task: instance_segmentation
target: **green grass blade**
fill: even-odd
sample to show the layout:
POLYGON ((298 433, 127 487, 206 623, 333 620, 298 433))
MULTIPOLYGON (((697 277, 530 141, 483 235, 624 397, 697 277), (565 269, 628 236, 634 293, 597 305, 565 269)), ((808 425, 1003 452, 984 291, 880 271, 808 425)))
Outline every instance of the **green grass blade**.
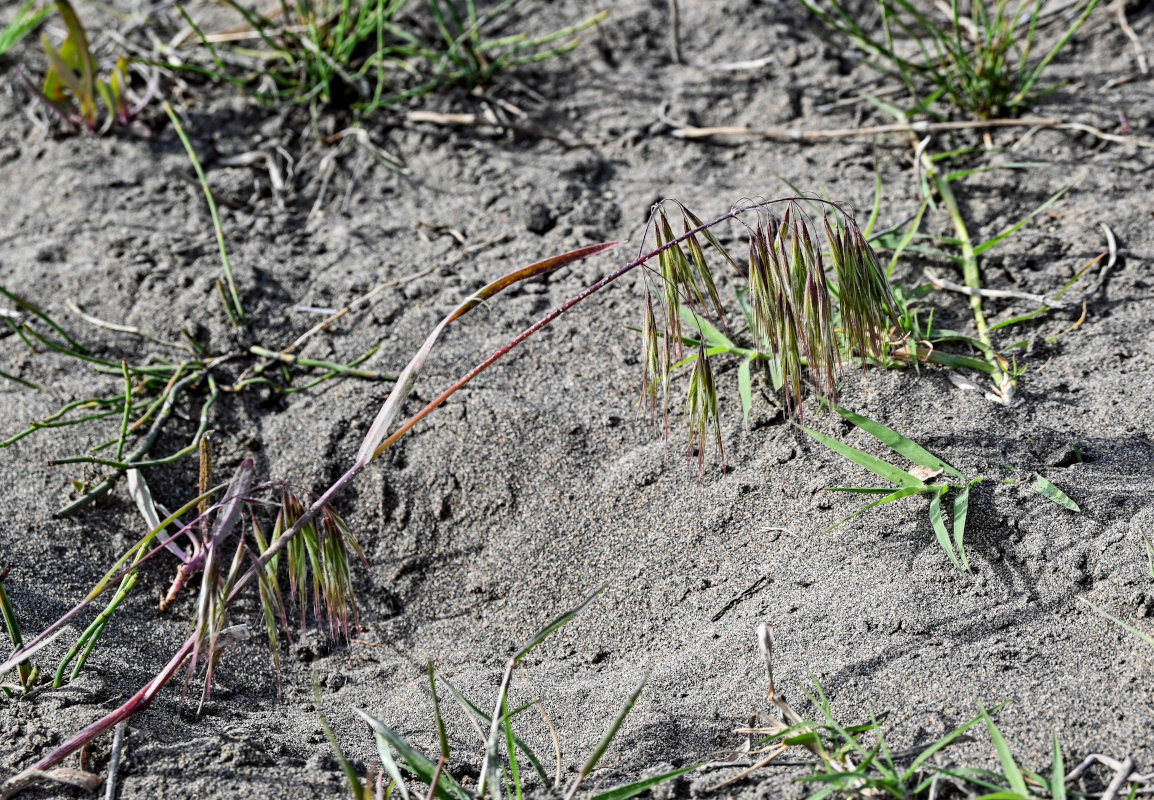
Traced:
POLYGON ((922 220, 926 211, 929 206, 929 200, 925 199, 921 204, 914 218, 896 246, 886 271, 887 280, 891 278, 901 255, 911 243, 920 229, 922 220))
POLYGON ((906 497, 924 493, 933 490, 929 487, 904 487, 888 494, 881 499, 868 504, 862 508, 832 526, 828 530, 832 530, 867 511, 872 508, 898 500, 906 497))
POLYGON ((228 254, 221 220, 211 189, 196 153, 175 112, 169 103, 165 102, 162 106, 167 114, 179 139, 185 147, 205 195, 214 227, 223 270, 227 281, 232 310, 241 325, 246 324, 247 320, 235 281, 230 260, 228 254))
POLYGON ((1079 596, 1078 600, 1091 608, 1096 613, 1113 622, 1144 641, 1148 644, 1154 647, 1154 637, 1141 631, 1093 604, 1089 601, 1079 596))
POLYGON ((1142 538, 1144 543, 1147 560, 1148 571, 1151 577, 1154 578, 1154 545, 1149 537, 1143 534, 1142 538))
POLYGON ((819 442, 881 478, 901 487, 910 488, 924 489, 926 484, 911 474, 869 454, 851 447, 809 428, 802 426, 802 429, 819 442))
POLYGON ((624 721, 635 705, 648 680, 648 674, 646 674, 627 699, 624 705, 605 732, 600 740, 580 770, 566 794, 565 800, 571 800, 583 779, 590 774, 608 749, 624 721))
POLYGON ((930 506, 930 520, 938 540, 943 549, 947 554, 959 572, 964 571, 963 567, 958 558, 945 526, 941 510, 941 500, 948 487, 944 487, 932 498, 930 506))
POLYGON ((1053 764, 1050 782, 1050 789, 1052 800, 1066 800, 1065 775, 1064 763, 1056 730, 1053 734, 1053 764))
POLYGON ((741 364, 738 371, 738 384, 740 397, 743 411, 744 423, 748 426, 750 414, 752 409, 752 385, 751 368, 753 357, 744 360, 741 364))
POLYGON ((590 594, 575 607, 565 612, 550 622, 537 633, 528 644, 521 649, 513 658, 514 663, 521 660, 556 631, 570 622, 608 588, 608 583, 604 583, 590 594))
MULTIPOLYGON (((956 741, 966 733, 973 726, 984 719, 984 714, 979 714, 955 729, 922 751, 913 761, 901 777, 903 783, 908 782, 922 765, 943 749, 956 741)), ((999 705, 994 708, 995 712, 1003 706, 999 705)))
POLYGON ((872 232, 877 222, 882 203, 883 187, 880 166, 875 156, 875 193, 873 206, 863 234, 867 241, 869 240, 872 232))
POLYGON ((618 787, 593 795, 589 800, 627 800, 660 784, 678 777, 699 767, 701 763, 695 763, 662 774, 618 787))
POLYGON ((856 487, 828 487, 825 491, 850 493, 869 494, 888 494, 893 493, 892 488, 856 487))
MULTIPOLYGON (((440 678, 449 689, 454 698, 463 708, 484 726, 491 726, 491 718, 475 704, 461 693, 452 682, 444 677, 440 678)), ((518 737, 514 735, 514 742, 517 748, 528 757, 543 785, 550 785, 550 779, 542 763, 533 751, 518 737)))
POLYGON ((1014 225, 987 241, 974 247, 973 252, 975 256, 980 255, 1011 236, 1027 224, 1032 219, 1047 209, 1073 187, 1067 186, 1054 194, 1028 215, 1014 225))
POLYGON ((522 784, 519 766, 516 756, 516 749, 512 725, 511 716, 506 708, 503 712, 503 722, 509 771, 514 790, 513 795, 514 800, 522 800, 522 784))
POLYGON ((922 446, 882 424, 835 405, 834 408, 841 416, 879 440, 915 464, 934 470, 941 470, 961 480, 966 480, 965 476, 952 466, 925 450, 922 446))
POLYGON ((440 748, 441 757, 447 761, 450 756, 450 748, 447 736, 446 727, 441 712, 436 686, 436 682, 433 662, 430 658, 428 662, 428 675, 440 748))
POLYGON ((964 535, 969 501, 970 485, 968 485, 955 497, 953 513, 953 541, 965 572, 970 570, 964 547, 964 535))
POLYGON ((1025 780, 1020 769, 1014 759, 1007 743, 990 716, 983 707, 979 705, 990 736, 1001 761, 1005 776, 1009 783, 1009 787, 1014 793, 1023 797, 1027 797, 1029 793, 1025 780))
MULTIPOLYGON (((407 740, 376 718, 359 708, 354 708, 355 712, 363 718, 398 754, 407 767, 424 783, 432 785, 436 769, 436 763, 410 745, 407 740)), ((473 800, 472 796, 449 774, 442 771, 436 786, 436 796, 444 800, 473 800)))
POLYGON ((355 770, 345 756, 323 710, 322 704, 323 700, 318 677, 318 673, 314 670, 313 681, 313 691, 318 717, 325 736, 348 782, 352 800, 361 800, 363 793, 363 789, 360 779, 355 770))
POLYGON ((678 310, 686 324, 699 331, 706 341, 710 344, 717 347, 736 348, 735 344, 699 313, 682 304, 678 310))
POLYGON ((38 0, 28 0, 19 10, 11 23, 0 32, 0 56, 2 56, 9 50, 41 24, 55 10, 50 4, 36 12, 32 11, 38 0))
POLYGON ((1072 500, 1060 489, 1039 473, 1035 473, 1035 478, 1031 486, 1032 489, 1052 501, 1075 512, 1080 512, 1080 507, 1072 500))

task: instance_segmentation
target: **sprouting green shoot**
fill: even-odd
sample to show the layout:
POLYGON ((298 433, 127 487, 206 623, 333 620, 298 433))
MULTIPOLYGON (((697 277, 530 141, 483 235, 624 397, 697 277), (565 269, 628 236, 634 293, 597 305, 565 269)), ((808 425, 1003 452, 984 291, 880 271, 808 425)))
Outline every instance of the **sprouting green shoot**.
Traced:
POLYGON ((1053 502, 1075 512, 1080 512, 1080 507, 1072 500, 1060 489, 1039 473, 1035 473, 1034 481, 1031 485, 1032 489, 1053 502))
POLYGON ((227 250, 222 224, 215 200, 205 174, 195 151, 183 128, 177 115, 170 104, 166 100, 163 107, 187 153, 203 190, 213 223, 229 295, 226 307, 235 324, 244 325, 247 321, 236 284, 227 250))
POLYGON ((365 800, 367 793, 366 789, 356 771, 345 756, 338 740, 323 710, 323 700, 317 671, 314 668, 313 679, 313 692, 318 718, 325 736, 347 780, 352 800, 365 800))
MULTIPOLYGON (((40 91, 40 98, 67 124, 95 132, 100 126, 98 105, 101 101, 109 111, 105 129, 116 119, 127 125, 140 109, 131 109, 127 95, 129 76, 127 59, 118 58, 110 69, 107 78, 101 76, 101 66, 91 50, 87 33, 69 0, 56 0, 55 5, 67 32, 65 40, 57 48, 46 34, 40 38, 50 66, 40 91)), ((22 22, 20 16, 14 25, 22 22)))
POLYGON ((0 57, 4 56, 15 45, 38 27, 52 12, 52 6, 48 5, 40 9, 35 9, 38 0, 28 0, 20 8, 10 23, 0 31, 0 57))
MULTIPOLYGON (((983 481, 984 477, 970 478, 914 441, 881 424, 846 409, 834 406, 838 414, 912 463, 915 467, 906 470, 864 451, 850 446, 810 428, 801 428, 815 440, 889 483, 891 487, 832 487, 830 491, 880 495, 881 497, 832 526, 831 530, 869 509, 915 495, 929 495, 929 518, 938 542, 959 572, 971 571, 964 542, 973 486, 983 481), (943 503, 951 492, 955 492, 953 501, 952 530, 943 503)), ((1077 512, 1077 506, 1058 488, 1038 475, 1032 488, 1055 502, 1077 512)))
POLYGON ((572 800, 582 782, 595 768, 615 738, 626 718, 635 705, 648 680, 647 673, 634 689, 581 768, 571 784, 565 795, 565 800, 572 800))
MULTIPOLYGON (((3 619, 7 633, 12 643, 14 653, 20 650, 23 646, 23 641, 18 620, 12 603, 4 585, 4 581, 10 571, 5 567, 0 572, 0 615, 3 619)), ((18 663, 16 668, 19 684, 18 689, 23 692, 31 691, 39 679, 39 668, 34 666, 28 658, 18 663)), ((0 684, 0 689, 9 699, 13 696, 12 691, 8 686, 0 684)), ((4 677, 0 673, 0 680, 4 677)))

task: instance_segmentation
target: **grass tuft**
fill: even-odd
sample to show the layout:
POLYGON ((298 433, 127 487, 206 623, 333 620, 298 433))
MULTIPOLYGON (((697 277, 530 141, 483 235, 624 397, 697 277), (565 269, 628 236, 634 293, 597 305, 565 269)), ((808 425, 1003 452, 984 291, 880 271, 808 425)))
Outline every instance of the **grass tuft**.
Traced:
POLYGON ((185 11, 181 11, 211 58, 211 65, 194 68, 245 89, 266 105, 294 103, 352 110, 359 118, 454 87, 470 90, 484 85, 499 74, 564 54, 579 45, 579 34, 609 17, 604 11, 560 29, 535 36, 516 29, 532 12, 517 13, 522 0, 503 0, 482 11, 470 0, 463 5, 445 0, 428 0, 423 4, 399 0, 306 0, 284 5, 275 13, 262 12, 243 0, 225 0, 247 23, 249 37, 257 43, 255 47, 228 43, 234 36, 207 34, 185 11), (220 57, 226 48, 229 58, 220 57))
POLYGON ((943 120, 946 115, 937 107, 944 103, 983 121, 1017 115, 1054 89, 1042 88, 1040 81, 1047 67, 1087 20, 1099 0, 1085 0, 1076 4, 1071 21, 1050 49, 1035 60, 1035 49, 1043 24, 1043 0, 974 0, 966 5, 956 0, 936 10, 907 0, 873 0, 881 21, 881 31, 868 31, 857 21, 862 18, 840 0, 801 0, 802 4, 823 23, 865 53, 874 67, 899 78, 909 91, 910 104, 903 112, 905 119, 924 113, 943 120))

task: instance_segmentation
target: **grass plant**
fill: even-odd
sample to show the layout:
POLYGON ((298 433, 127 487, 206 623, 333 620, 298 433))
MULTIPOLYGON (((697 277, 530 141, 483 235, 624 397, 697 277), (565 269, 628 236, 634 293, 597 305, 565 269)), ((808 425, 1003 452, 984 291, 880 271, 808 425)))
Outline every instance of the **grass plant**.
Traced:
POLYGON ((70 0, 56 0, 55 6, 68 34, 58 48, 45 33, 40 39, 49 63, 49 68, 39 91, 33 90, 55 116, 72 128, 94 132, 106 130, 116 121, 127 126, 151 99, 151 90, 135 106, 128 97, 129 72, 127 59, 119 58, 105 71, 91 49, 88 33, 78 17, 70 0), (101 103, 108 113, 102 124, 100 116, 101 103))
POLYGON ((811 676, 813 691, 801 690, 820 715, 815 719, 807 719, 793 707, 774 685, 772 662, 772 638, 764 622, 758 628, 759 646, 767 667, 770 714, 758 713, 754 725, 735 731, 751 737, 747 755, 759 759, 748 768, 714 788, 735 782, 774 762, 787 753, 809 751, 809 774, 798 780, 814 788, 808 800, 821 800, 833 796, 909 798, 937 797, 947 784, 967 796, 979 796, 993 800, 1022 800, 1039 797, 1067 800, 1065 763, 1056 733, 1052 740, 1053 759, 1048 777, 1021 768, 992 717, 1002 706, 989 710, 979 704, 979 714, 927 745, 896 752, 885 739, 878 716, 863 724, 847 725, 838 720, 824 688, 811 676), (946 748, 970 738, 969 732, 983 722, 1001 767, 1001 771, 941 764, 941 755, 946 748))
MULTIPOLYGON (((970 478, 914 441, 875 421, 835 405, 834 410, 847 421, 884 444, 916 466, 908 471, 810 428, 802 428, 815 440, 891 484, 891 488, 837 487, 829 490, 882 496, 833 526, 831 530, 872 508, 915 495, 930 496, 929 517, 938 542, 958 571, 970 571, 964 543, 972 487, 983 481, 984 477, 970 478), (947 529, 947 512, 943 512, 942 505, 952 491, 954 495, 951 531, 947 529)), ((1040 474, 1035 473, 1031 488, 1053 502, 1077 513, 1081 510, 1066 494, 1040 474)))
MULTIPOLYGON (((210 428, 213 410, 218 401, 262 386, 282 395, 305 391, 339 377, 392 381, 395 376, 357 368, 376 352, 376 347, 345 364, 298 358, 291 355, 301 342, 277 350, 255 346, 214 355, 189 336, 182 343, 160 342, 173 354, 168 357, 152 356, 142 361, 115 360, 96 354, 36 305, 1 286, 0 292, 26 313, 21 320, 6 316, 2 320, 34 353, 51 352, 83 363, 98 376, 116 377, 119 387, 67 402, 56 411, 1 440, 0 448, 9 447, 38 431, 116 421, 109 437, 84 454, 59 458, 51 464, 89 464, 106 470, 98 480, 77 482, 77 498, 60 509, 59 515, 71 515, 108 492, 130 470, 144 470, 170 464, 196 455, 210 428), (153 450, 179 415, 195 420, 195 428, 185 445, 164 456, 154 455, 153 450)), ((83 315, 90 323, 122 333, 159 341, 145 331, 83 315)), ((15 381, 28 384, 17 376, 8 376, 15 381)))
POLYGON ((204 193, 212 220, 228 291, 227 297, 223 286, 218 279, 217 285, 221 295, 225 300, 225 308, 235 325, 242 326, 246 323, 246 317, 237 287, 229 258, 222 224, 215 200, 206 176, 195 151, 178 117, 170 104, 165 100, 163 107, 188 155, 204 193))
POLYGON ((461 4, 442 0, 413 3, 408 0, 305 0, 281 4, 275 13, 263 14, 244 0, 226 0, 243 17, 259 49, 225 43, 208 34, 182 9, 183 14, 212 58, 212 66, 196 68, 241 87, 253 87, 254 96, 266 104, 294 103, 352 109, 361 116, 452 87, 471 89, 485 83, 498 74, 560 55, 579 45, 578 34, 608 17, 604 11, 565 28, 535 36, 518 30, 520 0, 504 0, 482 11, 473 0, 461 4), (230 54, 227 65, 217 50, 227 46, 230 54), (247 61, 252 69, 234 66, 247 61), (260 84, 264 79, 272 82, 268 89, 260 84))
POLYGON ((906 0, 873 0, 880 17, 881 31, 867 31, 859 21, 863 18, 840 0, 801 0, 802 5, 824 24, 864 53, 874 67, 901 80, 909 92, 910 102, 900 115, 907 119, 923 113, 942 120, 947 113, 939 107, 945 104, 983 121, 1017 115, 1050 91, 1041 81, 1047 67, 1083 25, 1097 4, 1097 0, 1086 0, 1075 5, 1071 20, 1051 47, 1036 59, 1036 48, 1044 24, 1045 0, 976 0, 967 4, 954 0, 938 10, 906 0))
MULTIPOLYGON (((166 517, 126 553, 84 600, 0 665, 0 676, 35 654, 100 595, 166 549, 181 562, 174 590, 199 575, 200 591, 193 631, 157 675, 121 706, 73 736, 38 761, 27 774, 48 770, 98 735, 149 706, 160 690, 183 668, 204 673, 206 698, 217 660, 237 632, 228 614, 243 592, 257 586, 273 646, 277 619, 288 633, 277 570, 286 552, 291 596, 312 581, 314 617, 327 616, 331 631, 345 631, 352 610, 349 553, 356 550, 331 503, 358 475, 450 397, 530 337, 592 295, 637 269, 642 268, 644 396, 668 415, 673 373, 685 359, 682 321, 689 313, 699 334, 710 317, 724 327, 727 316, 709 260, 719 260, 749 285, 745 296, 753 335, 780 375, 785 404, 800 418, 805 379, 827 400, 836 397, 836 372, 843 358, 882 360, 897 317, 883 270, 856 221, 833 203, 819 201, 832 217, 817 224, 805 215, 798 197, 780 200, 744 201, 708 223, 676 203, 682 233, 675 233, 663 203, 653 209, 644 239, 654 236, 655 246, 586 287, 508 341, 398 425, 398 419, 428 357, 447 328, 507 288, 617 247, 617 242, 593 245, 546 259, 498 278, 463 300, 431 332, 400 374, 345 473, 323 492, 289 501, 281 489, 279 522, 266 539, 255 516, 242 513, 281 484, 255 484, 250 460, 242 460, 229 484, 212 488, 208 468, 202 469, 201 493, 177 512, 166 517), (748 234, 747 272, 721 245, 714 228, 733 222, 748 234), (816 231, 825 232, 825 255, 816 231), (310 577, 299 571, 307 563, 310 577)), ((516 738, 507 722, 514 714, 506 708, 509 677, 517 662, 572 616, 576 610, 553 621, 510 661, 489 726, 480 788, 498 793, 500 742, 505 740, 509 780, 518 771, 516 738)), ((691 357, 698 378, 689 384, 690 429, 701 449, 707 428, 720 432, 710 350, 699 340, 691 357)), ((138 367, 100 362, 123 380, 125 374, 171 382, 204 380, 210 389, 216 385, 208 362, 197 358, 190 366, 138 367)), ((404 763, 420 765, 422 780, 433 781, 435 796, 454 798, 445 770, 434 780, 436 764, 402 748, 402 739, 388 739, 404 763)), ((35 331, 37 340, 95 362, 53 322, 50 326, 65 342, 24 324, 16 332, 35 331)), ((636 692, 578 775, 576 786, 596 765, 636 697, 636 692)), ((127 460, 83 459, 134 473, 145 463, 127 460)), ((125 401, 117 398, 99 407, 125 421, 125 401)), ((641 782, 612 795, 619 800, 652 785, 641 782)), ((144 491, 133 494, 142 509, 148 505, 144 491)), ((46 325, 49 318, 37 309, 28 313, 46 325)), ((206 460, 199 433, 196 448, 206 460)), ((154 397, 152 405, 172 404, 154 397)))
MULTIPOLYGON (((971 148, 930 155, 928 138, 918 144, 915 155, 919 168, 919 185, 922 197, 918 210, 903 231, 887 231, 877 236, 877 246, 894 252, 885 273, 892 279, 900 257, 906 254, 945 260, 960 269, 963 283, 957 285, 926 270, 927 283, 911 287, 899 283, 893 287, 899 322, 906 341, 889 353, 889 366, 928 361, 955 370, 973 370, 981 374, 989 384, 978 384, 951 372, 951 380, 963 388, 980 390, 990 401, 1009 406, 1020 404, 1017 383, 1025 369, 1009 351, 1028 346, 1028 340, 1009 342, 995 340, 1016 326, 1035 321, 1056 310, 1073 307, 1066 295, 1103 257, 1094 258, 1053 294, 1045 296, 986 288, 983 281, 982 258, 990 250, 1003 245, 1062 198, 1070 187, 1057 191, 1023 217, 983 242, 972 236, 956 187, 968 177, 997 169, 1033 169, 1037 164, 1012 162, 996 165, 965 166, 959 169, 948 169, 948 162, 971 155, 971 148), (974 325, 973 334, 935 326, 932 313, 926 320, 921 317, 919 302, 936 288, 966 295, 974 325), (1039 306, 1033 310, 995 323, 988 322, 984 301, 988 297, 1015 299, 1039 306), (942 236, 924 232, 930 209, 944 210, 955 235, 942 236), (959 345, 970 348, 970 354, 955 352, 959 345)), ((1079 321, 1062 333, 1046 338, 1051 342, 1079 326, 1079 321)))
MULTIPOLYGON (((526 780, 530 773, 521 769, 518 752, 527 759, 536 775, 539 791, 552 785, 541 760, 514 731, 514 721, 519 714, 539 704, 537 699, 513 709, 509 708, 508 691, 512 672, 526 656, 572 620, 604 590, 604 585, 573 608, 553 619, 516 652, 507 664, 492 715, 487 715, 448 680, 442 679, 447 689, 480 731, 486 728, 480 778, 475 792, 468 789, 452 776, 448 738, 437 691, 437 679, 431 661, 428 670, 433 715, 439 744, 439 756, 435 762, 381 720, 360 708, 353 709, 373 729, 384 770, 392 778, 394 789, 407 799, 410 791, 401 773, 400 768, 427 786, 429 798, 438 797, 442 800, 473 800, 487 796, 495 800, 520 800, 532 786, 526 780)), ((609 748, 647 682, 643 679, 629 696, 564 792, 564 799, 572 800, 584 780, 595 768, 609 748)), ((625 800, 695 768, 694 764, 636 782, 592 794, 592 800, 625 800)), ((559 783, 562 765, 558 762, 556 772, 559 783)))
POLYGON ((52 14, 52 6, 36 9, 37 0, 27 0, 17 11, 13 18, 0 32, 0 57, 2 57, 18 43, 43 23, 52 14))

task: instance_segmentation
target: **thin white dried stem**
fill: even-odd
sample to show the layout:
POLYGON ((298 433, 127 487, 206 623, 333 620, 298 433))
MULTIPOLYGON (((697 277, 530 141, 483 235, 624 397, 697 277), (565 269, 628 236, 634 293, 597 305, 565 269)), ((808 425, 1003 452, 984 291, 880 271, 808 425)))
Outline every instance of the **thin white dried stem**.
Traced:
POLYGON ((1114 800, 1130 775, 1134 769, 1134 764, 1133 757, 1128 755, 1119 766, 1105 793, 1102 796, 1102 800, 1114 800))
POLYGON ((1053 299, 1043 295, 1012 290, 976 289, 952 282, 942 278, 927 268, 922 272, 936 289, 950 291, 969 296, 977 295, 988 299, 1019 299, 1024 300, 1053 308, 1060 308, 1069 305, 1064 301, 1053 299))
POLYGON ((696 127, 677 128, 669 132, 674 138, 695 139, 728 136, 760 138, 781 141, 805 142, 874 136, 883 134, 908 132, 919 135, 948 131, 1024 127, 1034 130, 1049 129, 1083 132, 1105 141, 1130 144, 1138 147, 1154 149, 1154 141, 1108 133, 1088 125, 1066 121, 1059 118, 1026 118, 1016 119, 999 119, 980 121, 961 121, 939 122, 918 121, 854 128, 823 130, 805 130, 794 128, 753 128, 742 126, 696 127))
POLYGON ((1129 24, 1125 9, 1125 0, 1116 0, 1115 5, 1117 20, 1121 29, 1130 40, 1134 49, 1139 70, 1142 75, 1149 75, 1149 65, 1141 39, 1129 24))

